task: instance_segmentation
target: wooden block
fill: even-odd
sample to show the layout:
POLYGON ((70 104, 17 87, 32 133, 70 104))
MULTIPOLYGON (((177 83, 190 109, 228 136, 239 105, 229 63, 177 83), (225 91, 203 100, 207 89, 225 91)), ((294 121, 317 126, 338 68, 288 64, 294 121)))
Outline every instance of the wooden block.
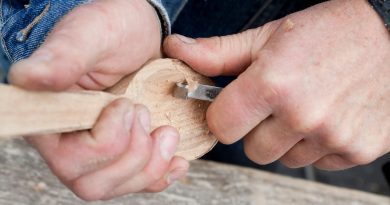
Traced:
POLYGON ((211 80, 201 75, 196 73, 191 69, 180 61, 171 59, 162 59, 151 62, 135 74, 124 79, 108 91, 117 95, 123 95, 133 100, 134 102, 146 105, 150 110, 152 114, 152 127, 164 125, 170 125, 178 129, 181 136, 179 148, 176 154, 187 159, 195 159, 210 151, 217 141, 215 137, 209 132, 206 122, 205 116, 207 108, 211 103, 197 100, 183 100, 172 96, 173 90, 176 83, 190 80, 209 85, 213 84, 211 80))
POLYGON ((171 59, 159 59, 147 64, 137 72, 125 78, 107 91, 112 93, 93 91, 56 93, 52 92, 35 92, 23 90, 9 85, 0 85, 0 92, 0 137, 10 137, 76 131, 92 128, 96 121, 102 109, 111 102, 120 97, 130 98, 133 102, 146 105, 151 111, 152 124, 153 128, 163 125, 170 125, 178 129, 181 136, 179 148, 177 154, 189 160, 198 158, 207 152, 216 144, 217 140, 209 131, 206 124, 205 115, 209 102, 173 98, 172 93, 175 83, 187 80, 193 80, 205 84, 213 84, 209 79, 194 72, 187 66, 179 61, 171 59))

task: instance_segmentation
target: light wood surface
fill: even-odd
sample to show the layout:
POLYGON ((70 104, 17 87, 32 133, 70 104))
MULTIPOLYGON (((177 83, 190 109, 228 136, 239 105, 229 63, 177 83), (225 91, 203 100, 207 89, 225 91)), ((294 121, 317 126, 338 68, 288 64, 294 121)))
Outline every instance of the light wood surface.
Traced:
POLYGON ((110 201, 86 203, 78 199, 52 175, 37 153, 22 140, 11 140, 0 144, 0 205, 7 205, 390 205, 390 198, 382 196, 305 181, 277 175, 261 171, 197 160, 192 162, 189 175, 185 180, 177 182, 167 190, 161 193, 153 194, 134 194, 110 201))
POLYGON ((209 132, 205 119, 205 115, 209 102, 179 99, 171 96, 175 83, 190 80, 205 84, 213 84, 209 79, 196 73, 179 61, 170 59, 160 59, 147 64, 137 72, 125 78, 107 92, 113 93, 93 91, 52 93, 54 92, 37 92, 27 91, 8 85, 0 85, 0 137, 10 137, 75 131, 92 128, 103 108, 115 99, 122 97, 130 98, 134 103, 144 104, 150 109, 153 128, 163 125, 170 125, 178 129, 181 138, 177 154, 189 160, 197 158, 209 151, 216 144, 216 138, 209 132))

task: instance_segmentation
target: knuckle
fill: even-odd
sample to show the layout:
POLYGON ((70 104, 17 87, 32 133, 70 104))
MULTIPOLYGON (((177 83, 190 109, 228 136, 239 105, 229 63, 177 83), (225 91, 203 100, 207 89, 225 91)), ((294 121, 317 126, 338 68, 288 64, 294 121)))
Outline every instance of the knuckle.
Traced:
POLYGON ((281 77, 274 72, 265 72, 261 79, 261 80, 265 87, 266 87, 270 90, 271 90, 275 93, 287 93, 284 91, 289 89, 286 81, 282 80, 281 77))
POLYGON ((78 175, 77 171, 73 169, 71 169, 69 168, 74 166, 68 166, 64 159, 48 159, 50 160, 46 160, 46 162, 54 174, 60 179, 65 182, 69 182, 70 181, 77 177, 78 175))
POLYGON ((259 160, 256 158, 258 158, 256 153, 255 152, 252 148, 253 147, 249 146, 246 142, 244 145, 244 152, 245 154, 250 160, 259 164, 265 164, 263 163, 259 160))
POLYGON ((248 158, 249 159, 257 164, 262 165, 266 165, 270 163, 272 163, 272 161, 267 160, 258 156, 252 151, 251 151, 248 149, 244 148, 244 151, 246 155, 248 158))
POLYGON ((210 59, 208 65, 204 65, 209 69, 205 69, 206 73, 205 74, 209 76, 216 76, 221 74, 226 69, 226 65, 224 60, 223 52, 226 46, 226 42, 223 37, 215 36, 217 37, 212 37, 207 39, 199 38, 198 40, 201 44, 204 49, 211 55, 214 57, 210 59))
POLYGON ((306 166, 306 165, 303 159, 298 158, 295 156, 289 155, 291 154, 287 154, 280 158, 281 163, 285 165, 286 167, 291 168, 300 168, 306 166))
POLYGON ((335 154, 335 153, 326 156, 318 161, 317 160, 314 164, 315 167, 319 169, 331 171, 335 171, 349 168, 353 167, 357 164, 354 164, 350 161, 346 159, 346 157, 339 154, 335 154))
POLYGON ((326 149, 338 152, 343 152, 347 151, 351 149, 351 144, 352 138, 347 135, 335 132, 330 132, 320 137, 320 144, 322 144, 326 149))
POLYGON ((209 131, 215 135, 221 143, 226 144, 231 144, 235 142, 237 140, 232 136, 226 135, 228 134, 224 132, 223 126, 220 125, 219 121, 218 116, 214 115, 214 113, 209 109, 206 114, 207 123, 208 125, 209 131))
POLYGON ((330 122, 328 114, 320 109, 313 109, 302 107, 303 108, 292 106, 296 108, 293 108, 289 110, 288 111, 288 121, 292 130, 303 135, 313 133, 321 135, 324 135, 331 132, 330 129, 330 122))
POLYGON ((169 184, 168 186, 168 183, 160 183, 156 185, 154 185, 144 190, 146 191, 144 192, 155 193, 161 192, 168 188, 169 184))
POLYGON ((85 59, 78 57, 80 53, 80 51, 76 51, 75 49, 71 48, 66 50, 70 52, 65 54, 60 54, 62 55, 66 58, 68 58, 67 61, 67 62, 71 62, 67 64, 67 70, 66 68, 67 73, 64 74, 72 75, 76 73, 80 73, 80 71, 85 70, 86 66, 87 68, 87 63, 85 59), (73 54, 70 54, 71 53, 73 54))
MULTIPOLYGON (((266 70, 262 75, 260 81, 263 85, 263 87, 267 90, 273 94, 269 96, 277 96, 280 98, 286 97, 289 92, 291 86, 290 86, 288 81, 285 80, 287 79, 283 79, 284 77, 275 72, 266 70)), ((267 65, 261 65, 262 66, 257 66, 260 67, 267 68, 267 65)), ((260 63, 264 64, 265 62, 260 63)))
POLYGON ((257 89, 253 91, 254 95, 252 95, 254 102, 256 102, 265 103, 274 107, 282 104, 286 104, 287 102, 291 101, 293 91, 290 89, 294 87, 293 83, 282 74, 279 73, 274 70, 268 69, 273 67, 267 64, 270 62, 260 62, 258 59, 256 62, 257 66, 253 69, 262 69, 262 71, 258 71, 262 74, 260 75, 258 83, 257 81, 255 86, 262 89, 257 89))
POLYGON ((244 142, 244 152, 249 159, 254 162, 261 165, 265 165, 273 162, 274 160, 271 159, 273 155, 272 152, 270 155, 268 151, 267 154, 267 156, 265 156, 257 151, 256 147, 254 147, 249 141, 248 143, 246 139, 244 142))
POLYGON ((281 163, 287 167, 292 169, 299 168, 303 167, 304 165, 301 164, 303 163, 300 163, 297 161, 291 158, 283 158, 279 160, 281 161, 281 163))
POLYGON ((105 195, 106 193, 103 192, 102 189, 97 188, 99 187, 88 186, 88 184, 83 181, 79 180, 77 180, 72 184, 71 189, 77 196, 83 200, 88 201, 96 201, 102 199, 105 195))
POLYGON ((147 173, 145 173, 151 181, 156 182, 162 178, 164 174, 163 170, 155 169, 157 170, 149 170, 145 172, 147 173))
POLYGON ((296 114, 295 116, 291 118, 290 123, 291 127, 296 131, 299 133, 310 133, 314 131, 320 127, 323 126, 323 120, 317 119, 315 119, 304 114, 296 114))
POLYGON ((363 150, 356 153, 351 156, 347 159, 354 164, 359 165, 366 165, 372 162, 378 157, 378 153, 376 151, 370 150, 363 150))
POLYGON ((126 113, 127 114, 128 113, 133 116, 135 107, 131 102, 130 100, 122 98, 119 98, 110 103, 108 106, 106 106, 100 115, 101 118, 105 117, 103 118, 107 119, 113 117, 115 117, 116 118, 121 116, 126 113))
MULTIPOLYGON (((216 37, 212 37, 207 40, 208 39, 199 39, 199 40, 204 42, 204 46, 212 52, 214 52, 219 53, 215 51, 223 50, 226 45, 224 40, 225 39, 219 36, 214 36, 216 37)), ((221 63, 222 66, 222 62, 221 60, 217 61, 221 63)))
POLYGON ((120 98, 118 99, 117 99, 110 103, 108 108, 114 109, 117 110, 115 109, 120 109, 122 107, 133 107, 133 105, 129 99, 124 98, 120 98))

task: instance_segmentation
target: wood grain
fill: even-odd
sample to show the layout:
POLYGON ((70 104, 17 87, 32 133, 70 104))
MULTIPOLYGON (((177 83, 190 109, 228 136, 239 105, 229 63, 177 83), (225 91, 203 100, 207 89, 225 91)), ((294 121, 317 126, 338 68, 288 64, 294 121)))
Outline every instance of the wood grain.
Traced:
POLYGON ((108 93, 88 91, 80 92, 65 92, 61 93, 45 92, 33 92, 24 90, 13 86, 5 85, 0 85, 0 116, 0 137, 15 137, 29 135, 35 135, 61 132, 68 132, 92 128, 96 121, 102 109, 118 97, 108 93))
POLYGON ((120 97, 130 98, 134 103, 144 104, 151 110, 152 128, 164 125, 170 125, 178 129, 181 136, 179 147, 176 154, 190 160, 198 158, 210 150, 217 142, 216 138, 209 132, 205 119, 205 115, 209 102, 179 99, 172 96, 173 89, 176 83, 188 79, 206 84, 213 84, 209 79, 196 73, 186 65, 177 60, 169 59, 159 59, 147 64, 137 72, 125 78, 116 85, 104 92, 93 91, 56 93, 52 92, 37 92, 27 91, 8 85, 0 85, 0 115, 5 117, 0 118, 0 137, 9 137, 67 132, 88 129, 93 127, 101 111, 107 104, 120 97))
POLYGON ((191 163, 191 168, 187 178, 174 184, 167 190, 161 193, 153 194, 132 194, 115 200, 100 202, 83 202, 75 196, 52 175, 35 150, 31 148, 22 140, 13 140, 0 144, 0 205, 133 205, 250 205, 390 205, 390 197, 381 196, 353 190, 335 187, 277 175, 261 171, 216 163, 196 160, 191 163))
POLYGON ((210 103, 208 102, 196 100, 187 100, 176 98, 172 96, 174 86, 178 82, 182 82, 189 79, 204 84, 212 85, 212 81, 196 73, 186 65, 177 60, 168 59, 164 59, 151 62, 135 74, 124 79, 114 87, 108 91, 117 95, 123 95, 133 100, 134 102, 146 105, 150 110, 152 114, 152 127, 164 125, 170 125, 178 129, 181 137, 177 155, 185 157, 187 159, 195 159, 200 157, 211 149, 217 142, 216 138, 209 132, 206 121, 206 110, 210 103))

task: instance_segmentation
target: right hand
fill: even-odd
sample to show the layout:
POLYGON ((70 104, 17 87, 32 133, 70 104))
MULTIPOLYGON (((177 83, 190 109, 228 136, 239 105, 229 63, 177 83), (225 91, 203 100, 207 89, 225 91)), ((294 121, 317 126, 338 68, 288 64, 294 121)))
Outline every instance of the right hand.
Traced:
MULTIPOLYGON (((148 109, 141 105, 136 105, 123 98, 110 104, 101 114, 98 121, 90 131, 56 134, 47 136, 27 137, 28 141, 35 147, 46 161, 55 175, 79 197, 86 200, 104 200, 130 193, 144 191, 154 192, 164 190, 172 181, 184 176, 188 169, 189 163, 182 158, 173 156, 179 141, 179 134, 174 128, 166 126, 160 127, 150 133, 150 119, 148 109)), ((149 60, 160 57, 160 46, 161 42, 160 23, 154 8, 145 0, 99 0, 78 7, 65 16, 54 28, 40 48, 28 58, 18 62, 11 67, 9 79, 12 84, 31 90, 50 90, 54 91, 75 90, 103 90, 115 84, 122 78, 138 69, 149 60)))
POLYGON ((177 35, 166 38, 164 49, 168 56, 182 60, 198 72, 207 76, 238 75, 237 79, 225 87, 208 109, 207 120, 210 130, 223 143, 233 143, 244 137, 244 151, 251 160, 260 164, 267 164, 279 160, 287 166, 293 168, 303 167, 312 164, 320 169, 333 170, 347 169, 354 166, 367 164, 390 152, 390 87, 388 82, 390 78, 390 38, 381 18, 365 0, 336 0, 325 2, 251 30, 235 35, 220 37, 192 39, 177 35))

